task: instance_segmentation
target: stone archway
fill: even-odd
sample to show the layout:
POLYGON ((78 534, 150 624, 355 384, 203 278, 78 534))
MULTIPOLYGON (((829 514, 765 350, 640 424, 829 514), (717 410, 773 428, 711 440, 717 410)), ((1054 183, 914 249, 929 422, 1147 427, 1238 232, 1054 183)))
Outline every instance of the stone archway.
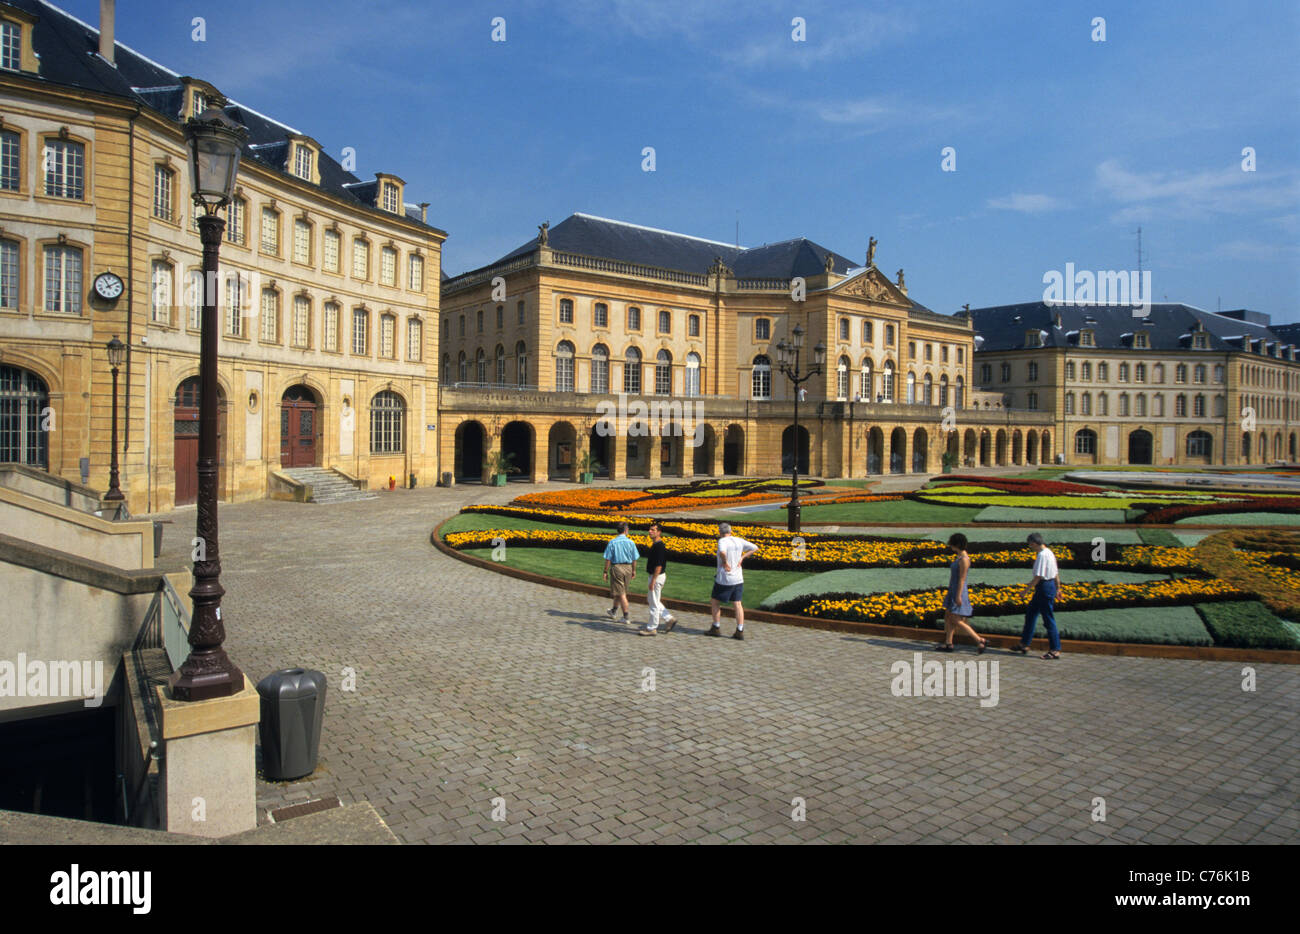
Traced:
POLYGON ((890 441, 890 473, 905 473, 907 464, 907 435, 905 429, 898 427, 891 432, 890 441))
POLYGON ((1130 433, 1128 440, 1128 464, 1144 464, 1148 465, 1153 463, 1153 456, 1154 446, 1152 433, 1144 429, 1137 429, 1130 433))
POLYGON ((885 459, 884 454, 884 438, 882 429, 878 426, 870 428, 867 441, 867 473, 872 474, 880 474, 884 472, 885 459))
POLYGON ((723 470, 724 475, 738 475, 744 473, 745 457, 745 431, 739 424, 732 424, 727 427, 724 439, 723 470))
POLYGON ((483 463, 486 452, 486 433, 483 425, 477 421, 469 420, 458 425, 455 432, 453 466, 457 481, 481 481, 484 470, 483 463))
POLYGON ((913 434, 912 459, 912 473, 927 473, 928 443, 928 434, 924 428, 916 428, 913 434))
MULTIPOLYGON (((712 426, 704 423, 697 423, 696 428, 700 442, 692 448, 693 472, 697 475, 713 476, 714 455, 716 448, 716 434, 712 426)), ((696 436, 692 436, 688 441, 693 444, 696 436)))
POLYGON ((1017 429, 1013 431, 1011 438, 1011 463, 1015 465, 1022 465, 1024 462, 1024 440, 1021 431, 1017 429))
MULTIPOLYGON (((795 433, 797 428, 793 425, 788 425, 782 433, 782 447, 781 470, 782 474, 789 474, 795 468, 795 433)), ((809 471, 810 438, 808 430, 805 426, 801 425, 797 427, 798 437, 798 472, 803 475, 807 475, 809 471)))
POLYGON ((605 422, 598 422, 589 433, 588 442, 590 455, 593 460, 593 473, 597 476, 609 476, 613 449, 613 442, 605 422))
POLYGON ((513 469, 511 476, 528 478, 532 476, 535 430, 529 422, 513 421, 503 427, 500 440, 502 455, 513 455, 511 462, 513 469))
POLYGON ((549 480, 576 480, 578 455, 577 446, 577 433, 574 425, 567 421, 558 421, 549 428, 547 449, 548 453, 547 475, 549 480))
POLYGON ((280 465, 286 468, 320 466, 320 450, 322 446, 318 443, 321 433, 319 416, 320 401, 314 390, 302 383, 289 386, 282 395, 280 406, 280 465))
POLYGON ((976 464, 976 459, 978 455, 978 437, 974 429, 967 429, 964 434, 963 440, 962 461, 965 466, 973 468, 976 464))
POLYGON ((1038 436, 1035 431, 1030 430, 1026 434, 1025 451, 1026 463, 1032 465, 1038 463, 1037 456, 1037 448, 1038 436))
POLYGON ((979 466, 984 467, 991 466, 992 442, 992 437, 988 429, 984 429, 980 434, 979 441, 979 466))
POLYGON ((1005 429, 999 429, 996 434, 995 462, 997 466, 1006 466, 1008 463, 1008 437, 1005 429))

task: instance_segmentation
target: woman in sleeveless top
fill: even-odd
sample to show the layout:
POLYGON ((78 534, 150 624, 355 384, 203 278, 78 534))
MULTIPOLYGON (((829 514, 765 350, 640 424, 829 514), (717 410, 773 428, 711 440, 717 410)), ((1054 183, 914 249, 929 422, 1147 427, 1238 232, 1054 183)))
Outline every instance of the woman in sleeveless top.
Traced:
POLYGON ((948 550, 953 553, 954 559, 950 566, 950 579, 948 591, 943 602, 945 631, 945 641, 938 647, 940 651, 954 652, 953 636, 959 630, 967 633, 974 642, 978 643, 978 653, 982 654, 987 647, 987 641, 979 636, 967 621, 973 614, 968 592, 967 581, 971 560, 966 551, 968 540, 962 533, 954 533, 948 541, 948 550))

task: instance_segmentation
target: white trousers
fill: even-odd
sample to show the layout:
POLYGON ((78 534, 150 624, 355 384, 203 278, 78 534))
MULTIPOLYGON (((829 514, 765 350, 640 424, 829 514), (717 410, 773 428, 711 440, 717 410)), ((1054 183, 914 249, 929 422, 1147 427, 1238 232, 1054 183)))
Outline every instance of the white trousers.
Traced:
POLYGON ((661 618, 670 615, 661 600, 661 594, 666 578, 666 574, 660 573, 656 578, 653 586, 647 589, 647 602, 649 609, 649 629, 657 629, 661 618))

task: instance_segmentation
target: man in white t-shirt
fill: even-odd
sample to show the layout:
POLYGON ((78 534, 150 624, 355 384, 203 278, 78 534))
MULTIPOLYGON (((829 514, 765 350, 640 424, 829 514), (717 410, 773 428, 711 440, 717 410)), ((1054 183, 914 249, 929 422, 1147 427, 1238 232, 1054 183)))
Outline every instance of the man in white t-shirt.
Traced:
POLYGON ((743 585, 742 561, 757 550, 757 546, 734 535, 728 523, 720 523, 718 547, 716 553, 717 568, 711 596, 712 625, 707 635, 717 637, 721 635, 721 605, 728 602, 733 604, 737 627, 732 639, 744 640, 743 585))
POLYGON ((1042 534, 1032 532, 1026 540, 1037 552, 1033 570, 1034 577, 1023 591, 1023 596, 1031 598, 1026 612, 1025 623, 1020 644, 1011 650, 1020 654, 1027 654, 1035 632, 1038 616, 1042 615, 1049 640, 1049 651, 1041 657, 1050 660, 1059 659, 1061 644, 1054 614, 1054 605, 1060 586, 1058 565, 1054 553, 1046 546, 1042 534))

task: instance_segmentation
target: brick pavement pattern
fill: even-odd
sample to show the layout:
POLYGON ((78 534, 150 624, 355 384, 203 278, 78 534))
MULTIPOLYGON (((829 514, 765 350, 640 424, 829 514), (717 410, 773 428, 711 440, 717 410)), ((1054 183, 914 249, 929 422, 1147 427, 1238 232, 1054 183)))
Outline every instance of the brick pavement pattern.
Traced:
MULTIPOLYGON (((265 501, 220 507, 227 649, 255 682, 277 668, 307 665, 329 676, 320 764, 313 776, 291 783, 258 783, 259 812, 327 795, 371 803, 404 843, 651 842, 1297 843, 1300 835, 1300 671, 1293 666, 1257 665, 1257 691, 1243 691, 1240 664, 1077 656, 1052 663, 995 652, 982 657, 999 662, 1000 703, 984 709, 975 697, 894 697, 890 666, 923 648, 911 642, 750 623, 746 642, 703 638, 706 616, 682 613, 675 633, 648 640, 603 616, 609 600, 514 580, 447 558, 427 543, 431 528, 469 502, 506 501, 519 491, 470 486, 385 493, 377 500, 324 506, 265 501), (343 669, 355 670, 355 691, 341 691, 343 669), (797 797, 806 804, 806 820, 792 820, 797 797), (1105 821, 1094 821, 1095 798, 1105 800, 1105 821), (651 667, 655 690, 642 688, 651 667)), ((163 565, 184 563, 195 513, 183 509, 167 515, 163 565)))

